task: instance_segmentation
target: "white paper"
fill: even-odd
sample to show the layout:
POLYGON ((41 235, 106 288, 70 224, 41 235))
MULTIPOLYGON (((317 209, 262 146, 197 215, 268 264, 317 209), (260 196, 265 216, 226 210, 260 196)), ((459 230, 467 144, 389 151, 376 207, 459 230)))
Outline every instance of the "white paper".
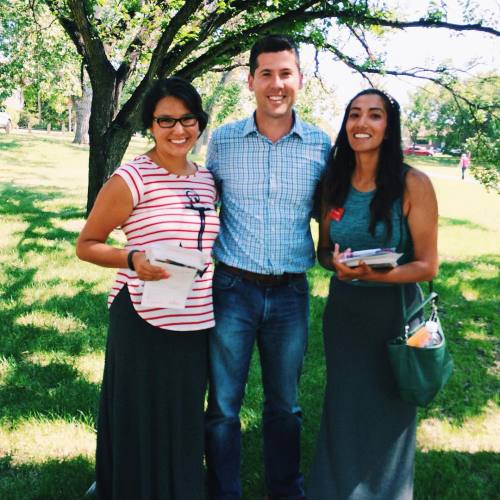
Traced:
POLYGON ((185 249, 164 244, 156 244, 146 249, 146 256, 150 263, 161 267, 169 273, 169 278, 157 281, 145 281, 144 284, 141 305, 145 307, 156 307, 178 309, 185 309, 187 299, 198 270, 204 269, 207 256, 198 250, 185 249))

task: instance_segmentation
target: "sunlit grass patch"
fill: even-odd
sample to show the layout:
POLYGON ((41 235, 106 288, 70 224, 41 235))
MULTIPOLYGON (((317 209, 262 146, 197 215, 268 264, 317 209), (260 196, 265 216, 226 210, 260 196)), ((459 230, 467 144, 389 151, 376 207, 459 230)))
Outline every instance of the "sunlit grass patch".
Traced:
POLYGON ((40 328, 51 328, 62 334, 70 332, 85 330, 86 326, 84 323, 73 317, 68 312, 64 315, 43 311, 35 311, 19 316, 14 323, 23 326, 32 326, 40 328))
POLYGON ((0 356, 0 387, 8 377, 10 373, 15 367, 15 360, 2 356, 0 356))
POLYGON ((310 289, 311 295, 319 297, 327 297, 328 295, 330 280, 333 273, 320 267, 317 263, 308 273, 308 278, 310 289))
POLYGON ((63 229, 64 231, 78 235, 84 225, 85 221, 82 216, 82 218, 69 219, 61 220, 57 218, 51 218, 49 221, 52 227, 59 229, 63 229))
POLYGON ((449 421, 432 418, 425 419, 420 421, 417 433, 417 445, 422 451, 437 450, 448 450, 463 451, 473 453, 480 451, 485 451, 500 452, 500 412, 495 402, 489 401, 486 406, 484 412, 480 415, 470 418, 460 426, 453 425, 449 421))
POLYGON ((498 244, 500 236, 500 232, 485 232, 481 230, 474 229, 472 230, 466 227, 453 227, 448 226, 444 227, 440 227, 439 237, 438 241, 439 253, 441 259, 454 260, 474 257, 480 255, 492 254, 498 251, 498 244))
POLYGON ((104 363, 104 354, 101 352, 93 352, 88 354, 76 357, 73 361, 73 365, 82 375, 85 379, 92 383, 96 384, 100 384, 102 378, 102 374, 104 363))
POLYGON ((93 429, 84 423, 76 422, 67 422, 63 420, 45 420, 29 419, 10 431, 0 430, 0 449, 4 455, 9 455, 14 465, 25 463, 42 463, 51 458, 64 459, 82 456, 93 457, 95 450, 95 433, 93 429))

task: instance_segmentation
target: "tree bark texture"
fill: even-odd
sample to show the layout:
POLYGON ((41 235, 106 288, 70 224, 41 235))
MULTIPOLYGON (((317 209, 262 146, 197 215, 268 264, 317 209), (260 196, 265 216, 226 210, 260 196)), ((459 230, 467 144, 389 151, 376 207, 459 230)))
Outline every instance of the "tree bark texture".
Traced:
POLYGON ((231 71, 224 71, 221 75, 221 77, 209 99, 208 99, 205 107, 205 111, 209 117, 209 121, 205 130, 196 143, 193 149, 193 154, 199 154, 202 147, 207 145, 212 127, 213 119, 212 115, 216 102, 228 80, 231 71))
POLYGON ((99 190, 114 171, 119 165, 127 148, 134 130, 129 114, 125 120, 119 120, 120 116, 117 116, 119 95, 122 86, 116 85, 115 78, 109 78, 105 83, 101 80, 94 80, 91 73, 92 88, 93 93, 89 126, 89 179, 87 201, 87 215, 89 214, 99 190))
POLYGON ((76 144, 89 144, 89 124, 92 100, 92 89, 90 83, 86 82, 82 88, 82 97, 76 100, 75 106, 76 116, 76 128, 73 143, 76 144))

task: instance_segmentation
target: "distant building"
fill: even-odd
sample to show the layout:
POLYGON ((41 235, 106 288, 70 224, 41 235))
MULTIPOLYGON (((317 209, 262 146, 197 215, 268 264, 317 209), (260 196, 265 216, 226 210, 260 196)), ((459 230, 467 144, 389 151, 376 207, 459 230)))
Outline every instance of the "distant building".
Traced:
POLYGON ((8 110, 22 111, 24 107, 24 99, 23 94, 21 90, 15 90, 11 96, 4 100, 3 104, 8 110))

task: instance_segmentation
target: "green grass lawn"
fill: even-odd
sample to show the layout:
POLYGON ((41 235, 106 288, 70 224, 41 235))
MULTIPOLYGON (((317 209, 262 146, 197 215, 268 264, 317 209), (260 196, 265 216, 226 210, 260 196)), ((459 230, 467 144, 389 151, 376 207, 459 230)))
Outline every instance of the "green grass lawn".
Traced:
MULTIPOLYGON (((83 223, 86 189, 88 148, 70 144, 70 135, 0 134, 0 217, 2 232, 0 248, 0 499, 79 499, 93 479, 96 407, 102 370, 107 321, 106 296, 115 271, 80 262, 74 256, 74 243, 83 223)), ((499 343, 499 291, 500 205, 498 195, 486 192, 477 182, 461 182, 455 160, 410 158, 408 162, 431 173, 440 206, 440 272, 435 285, 441 296, 442 318, 456 367, 452 380, 430 408, 419 412, 415 499, 494 499, 500 490, 500 412, 498 407, 499 343)), ((321 333, 321 317, 327 293, 329 273, 317 266, 309 272, 312 295, 310 340, 301 385, 301 403, 304 411, 303 470, 309 471, 321 411, 325 370, 321 333)), ((243 478, 246 500, 263 498, 260 412, 262 401, 258 363, 254 358, 242 416, 244 433, 243 478)), ((134 139, 126 156, 130 157, 147 149, 144 139, 134 139)), ((112 235, 119 242, 121 235, 112 235)))

